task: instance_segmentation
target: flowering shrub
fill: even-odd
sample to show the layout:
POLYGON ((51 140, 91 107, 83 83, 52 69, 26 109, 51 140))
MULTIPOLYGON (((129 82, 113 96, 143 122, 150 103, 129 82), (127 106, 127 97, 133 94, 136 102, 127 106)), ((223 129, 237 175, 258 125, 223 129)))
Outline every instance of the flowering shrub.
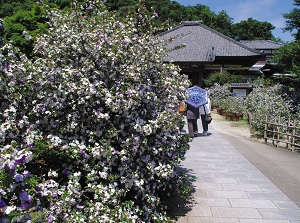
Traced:
POLYGON ((285 119, 286 121, 291 116, 290 107, 290 103, 284 99, 284 95, 280 94, 281 85, 273 85, 275 86, 258 87, 253 89, 253 91, 247 96, 246 100, 246 104, 247 112, 251 114, 250 127, 251 129, 259 131, 264 131, 264 125, 266 118, 266 112, 268 112, 270 119, 280 116, 283 124, 285 119))
POLYGON ((171 64, 163 64, 164 50, 151 31, 142 33, 144 21, 149 21, 142 12, 138 18, 121 22, 115 19, 114 15, 106 11, 102 3, 91 2, 80 7, 75 2, 73 11, 66 14, 54 10, 50 14, 50 25, 49 34, 38 38, 35 47, 36 59, 29 60, 11 45, 6 45, 1 49, 0 84, 0 142, 1 146, 0 161, 0 206, 2 213, 1 222, 168 222, 168 218, 161 206, 161 197, 166 194, 177 192, 177 182, 182 181, 176 170, 176 165, 183 159, 188 146, 188 137, 179 133, 183 124, 182 116, 177 113, 178 104, 186 98, 185 90, 189 85, 187 78, 179 73, 179 68, 171 64))
POLYGON ((228 113, 234 113, 232 114, 239 113, 245 113, 245 103, 244 98, 235 96, 229 96, 223 100, 223 107, 226 111, 228 113))
POLYGON ((210 88, 210 92, 212 104, 214 106, 216 106, 220 108, 224 108, 226 101, 226 99, 230 96, 232 96, 232 94, 229 89, 229 85, 228 84, 222 85, 215 83, 213 87, 210 88))

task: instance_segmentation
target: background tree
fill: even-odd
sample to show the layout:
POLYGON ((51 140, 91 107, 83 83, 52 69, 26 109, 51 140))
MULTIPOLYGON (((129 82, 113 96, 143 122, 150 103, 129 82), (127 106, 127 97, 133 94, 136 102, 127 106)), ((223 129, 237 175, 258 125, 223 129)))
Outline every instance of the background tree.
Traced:
POLYGON ((215 83, 218 83, 220 85, 228 84, 233 83, 244 83, 246 82, 246 78, 244 76, 235 74, 232 74, 226 71, 222 71, 224 72, 214 72, 211 74, 210 74, 208 78, 204 79, 204 85, 207 87, 211 87, 215 85, 215 83))
MULTIPOLYGON (((218 12, 217 14, 211 11, 209 7, 204 5, 198 4, 195 6, 185 6, 181 5, 177 2, 169 0, 162 0, 158 1, 152 0, 144 0, 145 12, 149 16, 153 16, 154 11, 156 19, 154 24, 158 27, 162 27, 162 24, 166 24, 163 29, 165 30, 177 25, 184 20, 196 21, 194 20, 202 21, 203 24, 224 34, 235 39, 242 40, 271 39, 277 41, 273 36, 271 32, 274 28, 269 22, 260 22, 251 18, 236 24, 233 24, 232 19, 225 11, 218 12)), ((27 55, 31 55, 32 41, 29 41, 23 33, 24 30, 29 28, 28 33, 34 38, 39 33, 45 33, 47 29, 46 21, 42 19, 41 15, 35 14, 32 12, 36 5, 37 5, 36 0, 24 0, 20 1, 5 0, 1 1, 0 14, 0 18, 5 19, 6 34, 5 41, 13 40, 18 47, 27 55)), ((105 5, 109 11, 113 11, 117 13, 120 20, 125 19, 129 13, 137 12, 138 0, 106 0, 105 5)), ((49 3, 51 7, 55 7, 65 11, 67 11, 70 6, 71 0, 44 0, 44 2, 49 3)), ((78 1, 83 2, 84 0, 78 1)))
POLYGON ((257 20, 251 19, 253 18, 248 18, 248 19, 232 25, 232 29, 233 35, 232 33, 233 38, 239 41, 240 40, 275 40, 275 39, 271 31, 275 29, 275 26, 268 22, 261 22, 257 20))
POLYGON ((217 14, 212 22, 212 28, 222 33, 227 36, 232 37, 232 33, 233 19, 228 15, 226 11, 223 10, 217 14))
MULTIPOLYGON (((293 86, 298 92, 300 89, 300 62, 299 64, 300 58, 300 13, 299 8, 295 8, 289 13, 283 14, 286 19, 286 26, 285 30, 291 32, 295 31, 296 33, 294 34, 295 38, 295 41, 290 42, 281 47, 273 58, 273 62, 274 62, 281 65, 282 67, 282 72, 285 73, 289 73, 295 75, 296 75, 296 77, 292 77, 290 82, 291 86, 293 86)), ((300 5, 300 0, 293 0, 295 1, 294 5, 299 7, 300 5)))
POLYGON ((19 10, 10 17, 5 17, 5 22, 6 32, 3 38, 7 41, 12 41, 14 45, 18 46, 22 52, 24 52, 28 57, 31 53, 33 48, 33 40, 36 35, 47 32, 47 27, 46 20, 47 22, 45 11, 41 9, 40 5, 36 4, 33 4, 31 10, 19 10))
POLYGON ((300 62, 299 64, 300 58, 300 40, 296 40, 296 41, 285 44, 283 47, 279 48, 277 53, 276 54, 271 60, 277 64, 280 64, 283 73, 288 73, 296 76, 291 79, 289 83, 292 86, 299 90, 300 88, 300 62))
POLYGON ((283 16, 286 20, 286 27, 283 29, 290 32, 291 32, 295 31, 294 36, 296 40, 300 40, 300 9, 299 9, 300 4, 300 0, 294 0, 294 5, 298 7, 299 8, 294 8, 290 13, 287 13, 283 14, 283 16))

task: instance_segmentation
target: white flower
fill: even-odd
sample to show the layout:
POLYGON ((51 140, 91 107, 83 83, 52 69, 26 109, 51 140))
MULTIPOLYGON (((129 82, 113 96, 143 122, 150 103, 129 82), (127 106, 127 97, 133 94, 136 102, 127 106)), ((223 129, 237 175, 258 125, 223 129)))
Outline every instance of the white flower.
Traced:
POLYGON ((58 173, 55 171, 50 169, 50 171, 48 173, 48 177, 58 177, 58 173))
POLYGON ((142 126, 138 124, 137 123, 134 127, 134 129, 138 132, 142 132, 142 126))
POLYGON ((152 131, 151 125, 147 124, 148 125, 143 126, 143 132, 146 134, 144 135, 149 135, 153 132, 152 131))
POLYGON ((4 213, 8 215, 9 214, 13 211, 16 210, 16 206, 7 206, 6 208, 5 206, 5 209, 4 213))

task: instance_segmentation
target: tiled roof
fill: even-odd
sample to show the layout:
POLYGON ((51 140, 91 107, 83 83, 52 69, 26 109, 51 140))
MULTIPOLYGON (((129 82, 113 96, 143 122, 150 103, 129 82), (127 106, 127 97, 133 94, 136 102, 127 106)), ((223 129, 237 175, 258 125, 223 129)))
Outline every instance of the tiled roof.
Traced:
POLYGON ((260 50, 265 49, 277 49, 283 46, 284 44, 279 43, 269 40, 242 40, 239 42, 246 46, 252 49, 260 50))
POLYGON ((204 25, 198 21, 186 21, 181 23, 179 26, 169 30, 160 34, 159 37, 160 38, 167 41, 171 38, 175 38, 171 42, 167 44, 167 49, 174 49, 169 52, 167 58, 166 56, 165 61, 183 62, 213 62, 216 57, 246 57, 257 56, 259 55, 258 51, 251 49, 244 45, 204 25))

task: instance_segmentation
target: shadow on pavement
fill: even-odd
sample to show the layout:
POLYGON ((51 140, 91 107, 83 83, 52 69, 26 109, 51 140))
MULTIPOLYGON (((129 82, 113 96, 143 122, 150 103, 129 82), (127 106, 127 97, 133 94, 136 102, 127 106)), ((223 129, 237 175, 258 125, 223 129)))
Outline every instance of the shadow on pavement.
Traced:
POLYGON ((189 189, 187 196, 182 196, 178 195, 172 196, 168 199, 167 203, 168 209, 167 213, 171 219, 176 221, 179 217, 184 216, 189 212, 190 212, 194 203, 193 199, 193 195, 196 191, 192 183, 196 181, 196 177, 191 172, 192 170, 180 167, 177 167, 179 172, 183 173, 188 179, 187 185, 186 185, 189 189))

